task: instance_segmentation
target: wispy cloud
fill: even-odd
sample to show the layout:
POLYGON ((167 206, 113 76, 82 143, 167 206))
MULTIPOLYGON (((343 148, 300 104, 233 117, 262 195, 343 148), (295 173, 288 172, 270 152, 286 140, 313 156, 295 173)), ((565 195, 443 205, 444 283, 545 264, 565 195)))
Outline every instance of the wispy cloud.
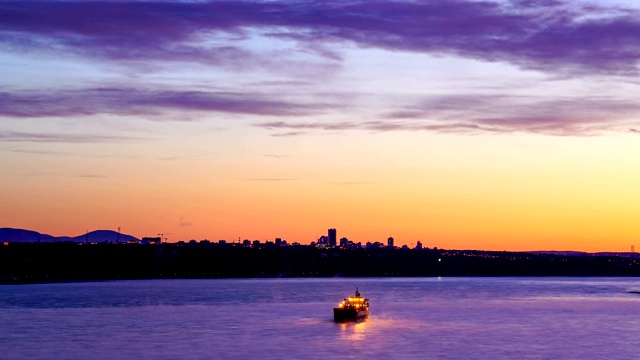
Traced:
POLYGON ((435 96, 422 99, 411 105, 381 114, 379 119, 342 122, 307 122, 277 121, 257 123, 254 126, 273 131, 272 136, 279 136, 283 134, 302 135, 311 131, 331 132, 355 130, 377 132, 404 131, 428 131, 440 133, 457 133, 461 134, 526 132, 543 134, 584 136, 595 135, 608 131, 618 131, 627 128, 631 119, 635 119, 640 111, 640 105, 633 99, 597 96, 573 98, 565 97, 549 98, 537 96, 521 96, 469 94, 465 95, 435 96))
POLYGON ((519 1, 503 2, 462 0, 436 1, 370 1, 358 0, 346 2, 252 1, 195 1, 191 2, 105 1, 11 1, 0 3, 0 42, 12 49, 70 52, 88 57, 118 60, 179 60, 200 62, 209 64, 238 62, 248 57, 245 51, 229 42, 212 42, 207 40, 220 34, 241 39, 248 37, 248 29, 255 29, 271 36, 287 37, 325 57, 340 60, 340 55, 323 44, 345 41, 368 47, 437 54, 447 54, 487 61, 503 61, 525 68, 552 73, 581 74, 637 74, 637 63, 640 58, 640 17, 638 11, 615 7, 577 5, 569 1, 519 1))
POLYGON ((206 157, 211 155, 215 153, 210 152, 206 152, 204 153, 182 154, 178 154, 170 156, 161 156, 157 158, 158 160, 167 161, 174 161, 179 160, 206 157))
MULTIPOLYGON (((0 1, 0 49, 16 54, 54 52, 87 59, 98 66, 135 62, 176 66, 176 60, 212 67, 223 65, 241 68, 248 63, 261 64, 291 57, 302 63, 316 59, 333 63, 345 62, 344 49, 355 52, 363 48, 459 57, 487 62, 507 63, 519 68, 541 72, 555 79, 603 77, 609 76, 628 83, 637 80, 640 48, 640 10, 611 5, 592 5, 562 0, 541 0, 485 1, 467 0, 309 2, 303 1, 139 1, 135 0, 0 1), (287 42, 291 48, 276 53, 268 47, 279 41, 287 42)), ((183 81, 170 88, 146 82, 98 86, 93 82, 85 88, 17 91, 6 87, 0 90, 0 118, 78 117, 104 114, 189 121, 202 113, 263 116, 265 120, 253 125, 268 130, 271 136, 285 138, 311 134, 350 131, 388 132, 393 131, 427 131, 449 133, 505 133, 522 131, 558 135, 589 135, 612 129, 629 129, 627 121, 640 112, 635 100, 587 96, 571 98, 523 97, 474 93, 425 97, 413 102, 407 99, 384 108, 365 94, 352 94, 328 82, 334 91, 319 87, 315 76, 279 77, 270 75, 239 77, 223 89, 204 91, 202 83, 183 81), (326 121, 326 113, 336 120, 326 121)), ((0 141, 63 142, 117 141, 106 137, 90 139, 79 135, 36 134, 0 132, 0 141)), ((491 92, 511 94, 497 85, 491 92)))
POLYGON ((458 109, 453 113, 444 110, 436 111, 432 110, 414 111, 410 117, 405 116, 395 117, 395 113, 385 114, 377 120, 332 123, 312 122, 290 122, 282 121, 257 123, 253 126, 273 131, 272 136, 295 135, 303 135, 312 132, 359 131, 382 132, 405 131, 426 131, 439 133, 465 134, 526 132, 550 135, 585 136, 597 135, 609 131, 619 131, 629 125, 627 121, 611 116, 611 114, 624 117, 640 111, 637 105, 630 104, 624 112, 617 109, 607 112, 607 107, 616 105, 595 103, 582 108, 576 105, 576 110, 561 109, 567 105, 560 102, 541 102, 537 104, 531 104, 527 106, 498 109, 491 111, 474 111, 474 109, 458 109), (304 132, 298 130, 304 128, 304 132), (281 131, 294 130, 290 132, 281 131))
POLYGON ((347 122, 331 123, 333 122, 317 122, 313 123, 295 122, 273 121, 275 122, 268 122, 257 124, 256 126, 268 129, 298 129, 307 130, 311 129, 334 130, 340 130, 355 129, 361 126, 357 123, 347 122))
POLYGON ((245 114, 255 114, 271 116, 286 116, 303 115, 321 111, 326 106, 321 104, 309 105, 272 99, 268 96, 259 94, 251 94, 193 91, 149 90, 130 88, 95 88, 78 90, 62 90, 54 92, 33 91, 29 92, 0 92, 0 116, 21 117, 75 116, 101 114, 136 115, 151 115, 160 113, 167 110, 200 111, 245 114))
POLYGON ((0 131, 0 142, 24 142, 47 143, 96 143, 115 142, 135 140, 141 140, 139 138, 128 136, 121 136, 90 134, 49 133, 35 133, 0 131))
POLYGON ((374 184, 377 182, 363 181, 347 181, 343 182, 339 182, 335 184, 348 186, 367 185, 374 184))
POLYGON ((263 154, 264 157, 274 158, 276 159, 289 158, 290 156, 291 155, 279 154, 263 154))
MULTIPOLYGON (((401 122, 385 120, 377 121, 350 122, 332 123, 313 123, 281 122, 271 122, 254 124, 254 126, 264 128, 270 130, 297 129, 302 128, 310 130, 334 131, 357 130, 363 130, 376 132, 399 131, 428 131, 448 133, 493 132, 506 132, 497 127, 484 126, 476 124, 459 123, 443 124, 420 121, 409 122, 407 121, 401 122)), ((274 133, 273 136, 278 136, 282 133, 274 133)), ((304 134, 296 132, 296 135, 304 134)))
POLYGON ((272 136, 277 137, 291 137, 303 135, 308 133, 301 131, 289 131, 287 132, 274 133, 270 135, 272 136))
POLYGON ((178 227, 188 227, 193 225, 193 223, 185 220, 184 217, 181 216, 178 223, 178 227))
POLYGON ((108 178, 108 176, 95 174, 80 174, 78 175, 73 176, 79 178, 99 179, 103 179, 108 178))
POLYGON ((44 155, 57 155, 55 156, 64 155, 74 155, 76 154, 70 152, 50 151, 41 150, 19 149, 8 149, 4 150, 0 149, 0 151, 5 151, 14 153, 25 154, 30 154, 39 156, 44 155))

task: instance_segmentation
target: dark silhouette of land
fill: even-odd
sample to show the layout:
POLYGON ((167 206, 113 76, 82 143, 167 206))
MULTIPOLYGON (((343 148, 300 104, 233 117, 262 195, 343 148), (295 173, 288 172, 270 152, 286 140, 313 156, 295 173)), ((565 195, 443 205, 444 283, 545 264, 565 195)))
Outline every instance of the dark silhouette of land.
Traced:
POLYGON ((614 255, 600 255, 581 253, 567 255, 543 253, 383 248, 353 249, 329 248, 322 249, 313 246, 299 245, 282 247, 271 243, 255 245, 201 242, 192 241, 188 243, 151 245, 104 243, 95 244, 66 242, 48 243, 0 243, 0 284, 46 282, 128 279, 187 278, 310 277, 372 277, 401 276, 405 277, 428 276, 640 276, 640 258, 634 253, 614 255))
POLYGON ((110 230, 96 230, 80 235, 71 237, 69 236, 58 236, 58 237, 47 234, 40 233, 36 231, 12 228, 0 228, 0 242, 70 242, 118 242, 139 241, 136 237, 110 230))

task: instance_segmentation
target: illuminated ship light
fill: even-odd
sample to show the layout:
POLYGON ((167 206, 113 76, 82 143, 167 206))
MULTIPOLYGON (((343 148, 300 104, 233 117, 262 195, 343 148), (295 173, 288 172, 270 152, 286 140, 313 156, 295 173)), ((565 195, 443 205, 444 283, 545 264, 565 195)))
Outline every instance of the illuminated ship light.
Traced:
POLYGON ((369 314, 369 300, 361 296, 357 289, 355 296, 346 298, 341 302, 339 303, 337 307, 333 309, 334 315, 334 321, 337 322, 356 321, 358 320, 365 319, 369 314))

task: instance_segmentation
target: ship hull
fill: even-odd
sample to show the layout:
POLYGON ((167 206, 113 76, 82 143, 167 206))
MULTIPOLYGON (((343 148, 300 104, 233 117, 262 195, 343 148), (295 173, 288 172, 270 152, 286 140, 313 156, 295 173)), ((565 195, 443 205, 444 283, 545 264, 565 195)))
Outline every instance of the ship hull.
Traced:
POLYGON ((360 311, 353 309, 349 309, 333 308, 334 316, 334 322, 346 322, 362 320, 366 319, 368 315, 369 311, 360 310, 360 311))

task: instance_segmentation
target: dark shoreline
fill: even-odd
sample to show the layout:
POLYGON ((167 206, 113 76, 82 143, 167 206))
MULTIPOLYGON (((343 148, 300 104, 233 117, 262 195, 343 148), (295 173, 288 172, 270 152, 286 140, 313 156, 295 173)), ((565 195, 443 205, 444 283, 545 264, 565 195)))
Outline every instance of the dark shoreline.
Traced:
POLYGON ((640 276, 640 259, 634 254, 624 256, 587 254, 567 255, 542 253, 420 249, 319 249, 308 246, 278 247, 274 246, 244 247, 237 244, 217 244, 213 243, 144 245, 125 244, 29 243, 11 243, 0 247, 0 284, 18 284, 141 279, 275 278, 380 277, 433 277, 438 276, 493 277, 497 276, 618 277, 640 276))

